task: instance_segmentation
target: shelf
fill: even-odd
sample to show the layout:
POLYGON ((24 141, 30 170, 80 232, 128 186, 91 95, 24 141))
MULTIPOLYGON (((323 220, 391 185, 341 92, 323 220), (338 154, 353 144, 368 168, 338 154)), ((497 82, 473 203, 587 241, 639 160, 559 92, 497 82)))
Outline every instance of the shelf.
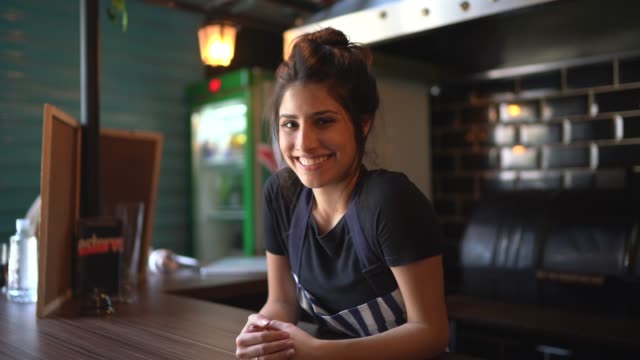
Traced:
POLYGON ((202 168, 210 169, 222 172, 231 173, 242 173, 245 169, 244 163, 240 162, 216 163, 209 163, 202 161, 202 168))
POLYGON ((221 210, 216 210, 212 211, 207 214, 207 220, 244 220, 244 210, 231 210, 223 209, 221 210))

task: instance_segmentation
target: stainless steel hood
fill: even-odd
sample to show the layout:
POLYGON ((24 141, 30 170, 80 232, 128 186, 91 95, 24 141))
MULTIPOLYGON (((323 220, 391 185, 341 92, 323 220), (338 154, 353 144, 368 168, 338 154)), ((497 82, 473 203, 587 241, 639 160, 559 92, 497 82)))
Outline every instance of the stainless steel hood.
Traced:
POLYGON ((320 28, 331 27, 342 30, 352 41, 370 45, 390 40, 397 39, 429 30, 482 17, 503 13, 556 0, 467 0, 460 1, 450 0, 411 0, 389 1, 349 1, 336 2, 332 7, 310 17, 305 25, 288 30, 284 34, 284 53, 286 57, 290 41, 300 35, 320 28))
POLYGON ((287 30, 284 34, 285 54, 291 40, 300 34, 328 26, 343 30, 352 40, 370 45, 376 53, 388 55, 433 67, 445 73, 479 74, 494 69, 507 69, 538 64, 549 64, 575 59, 594 59, 604 56, 624 56, 640 52, 640 1, 618 0, 439 0, 399 0, 395 1, 342 1, 310 17, 305 25, 287 30))

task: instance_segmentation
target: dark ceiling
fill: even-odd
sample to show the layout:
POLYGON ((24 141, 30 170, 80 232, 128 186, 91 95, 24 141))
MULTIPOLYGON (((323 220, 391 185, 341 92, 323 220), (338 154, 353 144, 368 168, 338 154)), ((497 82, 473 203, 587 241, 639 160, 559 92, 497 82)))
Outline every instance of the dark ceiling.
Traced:
POLYGON ((145 3, 174 8, 203 14, 203 20, 219 18, 230 20, 243 27, 270 32, 282 32, 289 28, 294 27, 296 23, 301 23, 308 17, 332 5, 337 0, 141 0, 145 3))
POLYGON ((283 39, 282 35, 285 30, 302 23, 307 17, 332 5, 336 0, 140 0, 147 4, 167 7, 179 10, 202 14, 203 23, 209 20, 218 19, 223 19, 232 21, 240 27, 236 37, 236 50, 234 59, 229 67, 205 67, 205 74, 208 78, 234 69, 257 66, 270 70, 274 70, 282 60, 283 39))

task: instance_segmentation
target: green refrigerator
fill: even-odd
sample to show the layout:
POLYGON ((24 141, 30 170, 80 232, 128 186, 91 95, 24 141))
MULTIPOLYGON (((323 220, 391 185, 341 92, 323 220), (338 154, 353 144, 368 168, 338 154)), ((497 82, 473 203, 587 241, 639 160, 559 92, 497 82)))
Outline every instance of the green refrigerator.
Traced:
POLYGON ((231 71, 220 76, 189 86, 187 90, 190 117, 191 213, 193 255, 203 262, 212 261, 227 257, 265 255, 262 237, 262 194, 264 182, 277 168, 267 119, 270 115, 269 101, 273 91, 273 74, 257 68, 248 68, 231 71))

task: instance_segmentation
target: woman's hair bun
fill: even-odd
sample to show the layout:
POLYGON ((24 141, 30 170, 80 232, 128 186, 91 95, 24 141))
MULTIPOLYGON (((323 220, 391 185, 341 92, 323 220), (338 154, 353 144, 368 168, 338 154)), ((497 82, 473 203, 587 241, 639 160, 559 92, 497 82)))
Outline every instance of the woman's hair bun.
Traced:
POLYGON ((328 27, 330 28, 325 28, 316 32, 309 34, 309 39, 323 45, 331 46, 336 47, 348 47, 350 44, 349 40, 345 34, 341 31, 328 27))

